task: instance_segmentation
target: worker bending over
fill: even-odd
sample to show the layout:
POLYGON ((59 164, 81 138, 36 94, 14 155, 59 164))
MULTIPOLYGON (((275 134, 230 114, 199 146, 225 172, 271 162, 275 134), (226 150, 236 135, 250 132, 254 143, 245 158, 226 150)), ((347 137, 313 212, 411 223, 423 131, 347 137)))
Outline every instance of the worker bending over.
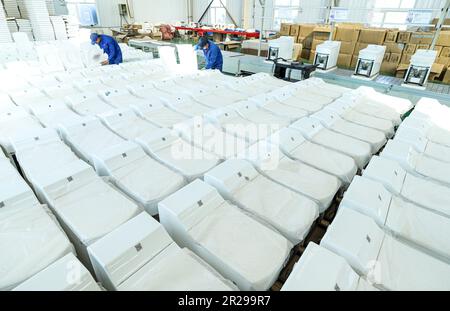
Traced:
POLYGON ((123 62, 122 57, 122 53, 119 45, 116 40, 112 37, 107 35, 102 34, 100 35, 96 33, 92 33, 90 37, 92 45, 98 44, 103 51, 108 55, 108 60, 101 62, 102 65, 106 65, 119 64, 123 62))
POLYGON ((195 50, 203 49, 204 57, 205 57, 206 65, 205 69, 212 69, 212 70, 216 69, 222 71, 223 64, 223 60, 222 53, 220 49, 215 43, 203 36, 203 37, 200 38, 199 43, 195 46, 195 50))

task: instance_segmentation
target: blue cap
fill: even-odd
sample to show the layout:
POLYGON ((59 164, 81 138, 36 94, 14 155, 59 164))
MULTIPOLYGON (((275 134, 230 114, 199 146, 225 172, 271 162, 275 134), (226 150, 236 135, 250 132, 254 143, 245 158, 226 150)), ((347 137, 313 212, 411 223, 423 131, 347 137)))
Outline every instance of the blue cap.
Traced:
POLYGON ((96 42, 99 37, 100 36, 96 33, 92 33, 90 36, 91 41, 91 45, 92 43, 93 45, 97 43, 96 42))

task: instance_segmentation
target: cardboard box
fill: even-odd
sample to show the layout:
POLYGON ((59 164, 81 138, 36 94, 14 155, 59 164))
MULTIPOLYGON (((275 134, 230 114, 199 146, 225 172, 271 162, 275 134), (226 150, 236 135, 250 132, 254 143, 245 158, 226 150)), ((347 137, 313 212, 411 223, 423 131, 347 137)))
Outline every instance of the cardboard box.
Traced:
POLYGON ((358 60, 358 56, 357 55, 353 55, 352 58, 352 59, 351 63, 350 68, 353 68, 353 70, 356 66, 358 60))
POLYGON ((302 49, 302 44, 298 43, 295 43, 294 46, 293 54, 292 59, 296 61, 299 61, 301 59, 302 49))
POLYGON ((310 36, 312 36, 313 31, 316 26, 315 24, 300 24, 299 31, 299 35, 297 36, 304 38, 310 36))
POLYGON ((435 50, 437 51, 437 56, 440 56, 441 52, 442 52, 443 46, 440 46, 436 45, 434 49, 435 50))
POLYGON ((360 32, 359 38, 359 42, 363 43, 381 45, 384 43, 385 38, 386 34, 386 30, 384 29, 362 29, 360 32))
POLYGON ((317 26, 314 28, 313 35, 313 39, 321 40, 323 41, 328 40, 330 39, 331 27, 329 26, 317 26))
POLYGON ((396 63, 387 62, 383 62, 380 69, 380 72, 384 74, 395 75, 396 73, 397 68, 398 64, 396 63))
POLYGON ((436 62, 436 63, 441 64, 447 66, 450 64, 450 57, 437 57, 436 62))
POLYGON ((435 63, 434 63, 431 68, 430 74, 428 80, 430 81, 434 81, 441 80, 442 77, 444 73, 444 68, 446 68, 447 67, 441 64, 435 63))
POLYGON ((308 59, 310 63, 313 63, 314 62, 315 54, 315 50, 311 50, 310 54, 309 59, 308 59))
POLYGON ((400 64, 400 66, 399 64, 396 70, 396 77, 398 78, 402 78, 402 80, 405 76, 407 70, 409 66, 409 65, 404 64, 400 64))
POLYGON ((400 43, 409 43, 411 35, 411 32, 407 31, 399 31, 397 38, 397 42, 400 43))
POLYGON ((386 52, 391 53, 403 53, 403 52, 405 45, 406 44, 401 43, 389 42, 385 42, 384 44, 386 47, 386 52))
POLYGON ((390 57, 390 54, 392 54, 387 52, 384 54, 383 61, 384 62, 388 62, 390 57))
POLYGON ((334 38, 335 41, 348 42, 357 42, 359 37, 360 29, 353 27, 345 26, 341 26, 343 27, 336 27, 334 38))
POLYGON ((390 53, 389 62, 391 63, 395 63, 397 65, 399 64, 402 56, 402 54, 398 53, 390 53))
POLYGON ((325 43, 325 40, 315 39, 313 39, 312 43, 311 50, 316 50, 317 45, 322 44, 324 41, 325 43))
POLYGON ((450 57, 450 47, 443 47, 440 53, 441 54, 437 54, 441 57, 450 57))
POLYGON ((386 34, 385 41, 386 42, 397 42, 397 39, 399 32, 398 30, 388 30, 386 34))
MULTIPOLYGON (((445 18, 447 19, 444 19, 443 25, 450 25, 450 18, 445 18)), ((439 20, 439 18, 434 18, 431 23, 431 24, 436 25, 437 25, 437 24, 439 20)))
POLYGON ((403 54, 400 61, 401 64, 409 65, 410 64, 410 60, 412 55, 407 54, 403 54))
POLYGON ((366 43, 362 43, 358 42, 355 47, 353 55, 358 56, 360 51, 368 46, 368 44, 366 43))
POLYGON ((413 55, 415 53, 417 45, 416 44, 412 44, 410 43, 405 45, 404 52, 403 52, 404 54, 413 55))
POLYGON ((292 25, 291 24, 289 35, 294 37, 298 37, 299 33, 300 25, 296 24, 292 25))
POLYGON ((439 35, 438 39, 436 43, 436 45, 445 46, 450 46, 450 31, 441 31, 441 33, 439 35))
MULTIPOLYGON (((435 32, 413 32, 411 35, 409 42, 409 43, 418 44, 431 44, 433 39, 434 33, 435 32)), ((440 44, 438 45, 442 45, 444 44, 440 44)))
POLYGON ((281 23, 280 30, 280 35, 285 36, 289 36, 290 34, 290 29, 292 25, 293 24, 287 23, 281 23))
POLYGON ((446 71, 442 80, 443 83, 450 84, 450 68, 446 68, 446 71))
POLYGON ((426 44, 417 44, 417 46, 416 50, 422 49, 423 50, 428 50, 430 47, 430 45, 426 44))
POLYGON ((345 54, 353 54, 357 43, 356 41, 348 42, 341 41, 340 53, 345 54))
POLYGON ((304 59, 308 60, 310 57, 311 50, 309 49, 303 48, 301 52, 301 58, 304 59))
POLYGON ((305 49, 306 48, 311 49, 312 45, 312 42, 313 40, 311 36, 307 37, 303 37, 305 38, 299 37, 297 39, 297 43, 301 43, 305 49))
POLYGON ((350 54, 339 54, 338 56, 337 65, 338 67, 343 68, 350 68, 352 59, 352 55, 350 54))

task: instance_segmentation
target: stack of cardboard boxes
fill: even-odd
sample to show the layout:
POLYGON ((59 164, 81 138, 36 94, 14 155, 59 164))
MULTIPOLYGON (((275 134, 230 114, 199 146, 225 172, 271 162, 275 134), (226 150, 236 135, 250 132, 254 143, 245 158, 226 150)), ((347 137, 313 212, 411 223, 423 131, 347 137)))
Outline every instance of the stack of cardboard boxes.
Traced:
POLYGON ((344 68, 348 68, 351 66, 353 54, 354 53, 359 36, 361 30, 359 26, 348 26, 344 25, 336 27, 334 40, 341 41, 341 45, 337 63, 338 67, 344 68))
MULTIPOLYGON (((381 68, 381 72, 385 74, 394 75, 403 78, 410 63, 411 58, 418 49, 429 49, 433 39, 434 32, 424 32, 400 31, 397 29, 365 28, 359 24, 340 24, 335 27, 333 40, 341 41, 341 46, 338 61, 338 67, 353 69, 356 65, 359 54, 359 52, 370 44, 381 45, 386 45, 386 52, 381 68)), ((289 35, 295 37, 297 43, 301 43, 303 47, 301 54, 301 59, 309 59, 312 63, 317 45, 329 39, 329 35, 331 31, 329 25, 303 24, 282 24, 281 27, 280 35, 289 35)), ((442 31, 438 39, 435 49, 437 52, 437 57, 435 63, 432 68, 429 80, 441 80, 446 83, 450 83, 450 65, 450 31, 442 31)))

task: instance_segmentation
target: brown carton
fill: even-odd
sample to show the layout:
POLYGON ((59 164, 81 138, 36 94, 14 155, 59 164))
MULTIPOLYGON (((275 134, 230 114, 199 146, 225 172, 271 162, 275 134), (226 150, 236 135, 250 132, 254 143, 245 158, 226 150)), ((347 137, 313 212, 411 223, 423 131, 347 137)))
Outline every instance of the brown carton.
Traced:
POLYGON ((408 45, 407 43, 404 49, 404 54, 413 55, 415 53, 417 45, 416 44, 412 44, 410 42, 408 45))
POLYGON ((437 57, 436 62, 436 63, 446 65, 444 66, 448 66, 450 63, 450 57, 437 57))
POLYGON ((441 77, 444 73, 444 68, 446 68, 447 67, 441 64, 434 63, 431 68, 429 77, 428 78, 429 81, 433 81, 440 80, 441 77))
POLYGON ((405 76, 407 70, 409 66, 409 65, 404 64, 400 64, 400 66, 399 64, 396 70, 396 77, 398 78, 402 78, 402 80, 405 76))
POLYGON ((397 39, 399 32, 398 30, 388 30, 386 34, 385 41, 386 42, 397 42, 397 39))
POLYGON ((354 53, 355 47, 357 43, 356 41, 347 42, 341 41, 340 53, 345 54, 352 54, 354 53))
POLYGON ((407 31, 399 31, 397 38, 397 42, 400 43, 409 43, 411 35, 411 32, 407 31))
POLYGON ((437 51, 437 55, 440 56, 441 52, 442 52, 443 46, 440 46, 436 45, 434 49, 435 50, 437 51))
POLYGON ((315 54, 315 50, 311 50, 309 58, 309 62, 312 63, 314 62, 315 54))
POLYGON ((292 25, 293 24, 287 23, 281 23, 280 30, 279 34, 280 33, 283 36, 289 36, 290 34, 290 29, 292 25))
POLYGON ((326 41, 324 40, 316 39, 314 38, 312 42, 311 50, 316 50, 317 46, 318 45, 323 43, 324 42, 326 41))
POLYGON ((357 55, 353 55, 352 58, 352 59, 351 63, 350 68, 355 68, 358 60, 358 56, 357 55))
POLYGON ((291 24, 289 35, 295 37, 297 37, 299 34, 300 25, 296 24, 292 25, 291 24))
POLYGON ((304 59, 308 60, 309 59, 311 50, 306 48, 303 48, 301 52, 301 58, 304 59))
POLYGON ((383 62, 380 69, 380 72, 384 74, 395 75, 398 64, 396 63, 387 62, 383 62))
POLYGON ((329 40, 331 31, 331 27, 326 25, 322 26, 317 26, 314 28, 313 35, 313 39, 322 40, 322 41, 329 40))
POLYGON ((389 42, 385 42, 384 44, 386 47, 386 52, 393 53, 403 53, 403 52, 405 45, 406 44, 401 43, 389 42))
POLYGON ((410 64, 410 60, 412 55, 404 54, 403 54, 401 58, 400 63, 403 64, 409 65, 410 64))
POLYGON ((402 56, 402 54, 398 53, 391 53, 389 58, 389 62, 391 63, 395 63, 397 65, 399 64, 402 56))
POLYGON ((409 42, 409 43, 418 44, 431 44, 433 39, 434 33, 435 32, 413 32, 411 35, 409 42))
MULTIPOLYGON (((450 20, 449 18, 445 18, 447 19, 444 19, 443 25, 450 25, 450 20)), ((431 23, 431 24, 436 25, 437 25, 439 18, 434 18, 431 23)))
POLYGON ((384 54, 383 61, 384 62, 388 62, 390 57, 390 54, 392 54, 387 52, 384 54))
POLYGON ((422 49, 423 50, 427 50, 431 47, 430 46, 429 44, 417 44, 417 48, 416 50, 422 49))
POLYGON ((382 45, 385 39, 386 34, 386 30, 384 29, 362 29, 360 32, 359 38, 359 42, 363 43, 372 44, 382 45))
POLYGON ((369 45, 366 43, 362 43, 358 42, 355 47, 355 49, 353 55, 357 56, 358 58, 359 52, 363 49, 364 49, 369 45))
POLYGON ((303 37, 302 38, 306 37, 311 36, 316 26, 315 24, 300 24, 299 31, 299 37, 303 37))
POLYGON ((360 31, 359 29, 352 27, 345 26, 341 27, 336 28, 334 40, 336 41, 347 42, 357 42, 358 40, 359 35, 360 31))
POLYGON ((295 43, 294 46, 293 55, 292 59, 296 61, 299 61, 301 59, 302 49, 302 44, 298 43, 295 43))
POLYGON ((447 68, 444 76, 442 80, 443 83, 450 84, 450 68, 447 68))
POLYGON ((436 45, 445 46, 450 46, 450 31, 441 31, 441 32, 438 38, 436 45))
POLYGON ((311 36, 307 37, 300 37, 300 35, 297 39, 297 43, 301 43, 302 44, 304 48, 311 49, 312 43, 313 40, 311 36))
POLYGON ((350 68, 352 59, 352 55, 350 54, 339 54, 338 57, 337 63, 338 67, 343 68, 350 68))
POLYGON ((441 57, 450 57, 450 47, 443 47, 440 53, 441 54, 437 54, 441 57))

